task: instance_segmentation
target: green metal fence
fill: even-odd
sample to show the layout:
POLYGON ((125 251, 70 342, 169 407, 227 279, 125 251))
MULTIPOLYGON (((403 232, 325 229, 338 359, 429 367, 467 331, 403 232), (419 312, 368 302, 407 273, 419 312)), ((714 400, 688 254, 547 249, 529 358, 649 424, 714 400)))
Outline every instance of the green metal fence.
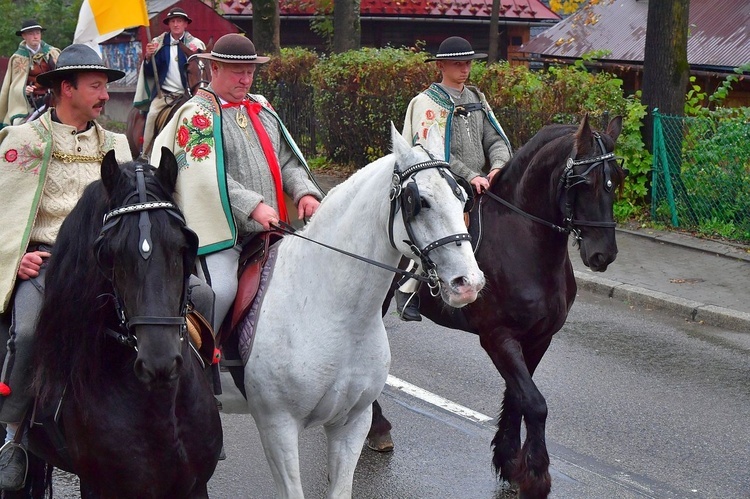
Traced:
POLYGON ((690 117, 667 116, 654 111, 653 157, 651 214, 654 221, 711 236, 718 236, 743 242, 750 242, 750 124, 746 118, 690 117))

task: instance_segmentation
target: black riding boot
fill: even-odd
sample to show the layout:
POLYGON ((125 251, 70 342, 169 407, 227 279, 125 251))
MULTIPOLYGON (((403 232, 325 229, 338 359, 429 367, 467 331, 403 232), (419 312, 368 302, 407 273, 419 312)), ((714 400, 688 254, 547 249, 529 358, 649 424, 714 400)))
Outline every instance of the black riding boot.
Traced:
POLYGON ((420 303, 420 299, 418 293, 406 293, 399 290, 396 290, 395 294, 398 313, 403 321, 421 321, 422 317, 419 309, 420 303))

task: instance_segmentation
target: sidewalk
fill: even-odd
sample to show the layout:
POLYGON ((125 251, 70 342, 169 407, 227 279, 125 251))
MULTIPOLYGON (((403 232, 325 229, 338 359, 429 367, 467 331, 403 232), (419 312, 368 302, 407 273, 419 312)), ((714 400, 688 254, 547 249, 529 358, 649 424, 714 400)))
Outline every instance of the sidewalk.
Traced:
MULTIPOLYGON (((596 273, 583 266, 577 248, 569 247, 569 252, 579 289, 604 294, 612 298, 630 303, 664 309, 687 319, 750 334, 750 247, 741 247, 702 239, 679 233, 646 229, 618 229, 616 235, 619 252, 617 258, 604 273, 596 273)), ((327 190, 343 180, 326 175, 315 175, 321 186, 327 190)))
POLYGON ((649 229, 628 230, 619 228, 616 235, 619 252, 617 258, 604 273, 594 273, 585 267, 576 253, 576 249, 569 250, 579 288, 604 294, 618 300, 665 309, 691 320, 750 334, 750 248, 710 241, 679 233, 649 229))

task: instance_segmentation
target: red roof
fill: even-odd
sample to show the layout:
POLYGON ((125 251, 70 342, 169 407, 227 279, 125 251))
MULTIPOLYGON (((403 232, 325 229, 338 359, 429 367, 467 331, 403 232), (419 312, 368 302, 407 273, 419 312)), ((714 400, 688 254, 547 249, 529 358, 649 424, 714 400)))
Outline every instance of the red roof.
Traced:
MULTIPOLYGON (((394 17, 427 18, 441 17, 456 18, 467 18, 489 20, 491 14, 492 0, 360 0, 361 17, 394 17)), ((506 19, 533 21, 559 21, 560 17, 549 9, 540 0, 501 0, 499 15, 501 19, 506 19)), ((279 0, 280 16, 307 15, 311 16, 315 13, 311 2, 301 2, 297 0, 279 0)), ((219 6, 224 15, 233 15, 252 16, 252 6, 250 0, 220 0, 219 6)))

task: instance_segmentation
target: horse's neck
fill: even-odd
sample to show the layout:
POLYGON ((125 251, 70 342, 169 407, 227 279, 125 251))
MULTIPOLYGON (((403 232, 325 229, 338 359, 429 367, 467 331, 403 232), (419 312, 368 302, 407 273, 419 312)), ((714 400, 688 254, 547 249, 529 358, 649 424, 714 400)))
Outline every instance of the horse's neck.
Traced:
MULTIPOLYGON (((394 266, 398 264, 400 253, 391 246, 388 235, 389 211, 389 190, 391 173, 381 159, 357 172, 345 182, 337 186, 329 192, 312 219, 301 235, 314 240, 372 260, 394 266)), ((386 288, 392 276, 385 272, 368 272, 367 264, 314 243, 291 237, 287 244, 295 250, 286 252, 294 256, 301 268, 308 268, 313 265, 320 265, 329 270, 330 283, 350 289, 354 281, 366 281, 362 284, 369 289, 377 289, 382 285, 386 288)))

